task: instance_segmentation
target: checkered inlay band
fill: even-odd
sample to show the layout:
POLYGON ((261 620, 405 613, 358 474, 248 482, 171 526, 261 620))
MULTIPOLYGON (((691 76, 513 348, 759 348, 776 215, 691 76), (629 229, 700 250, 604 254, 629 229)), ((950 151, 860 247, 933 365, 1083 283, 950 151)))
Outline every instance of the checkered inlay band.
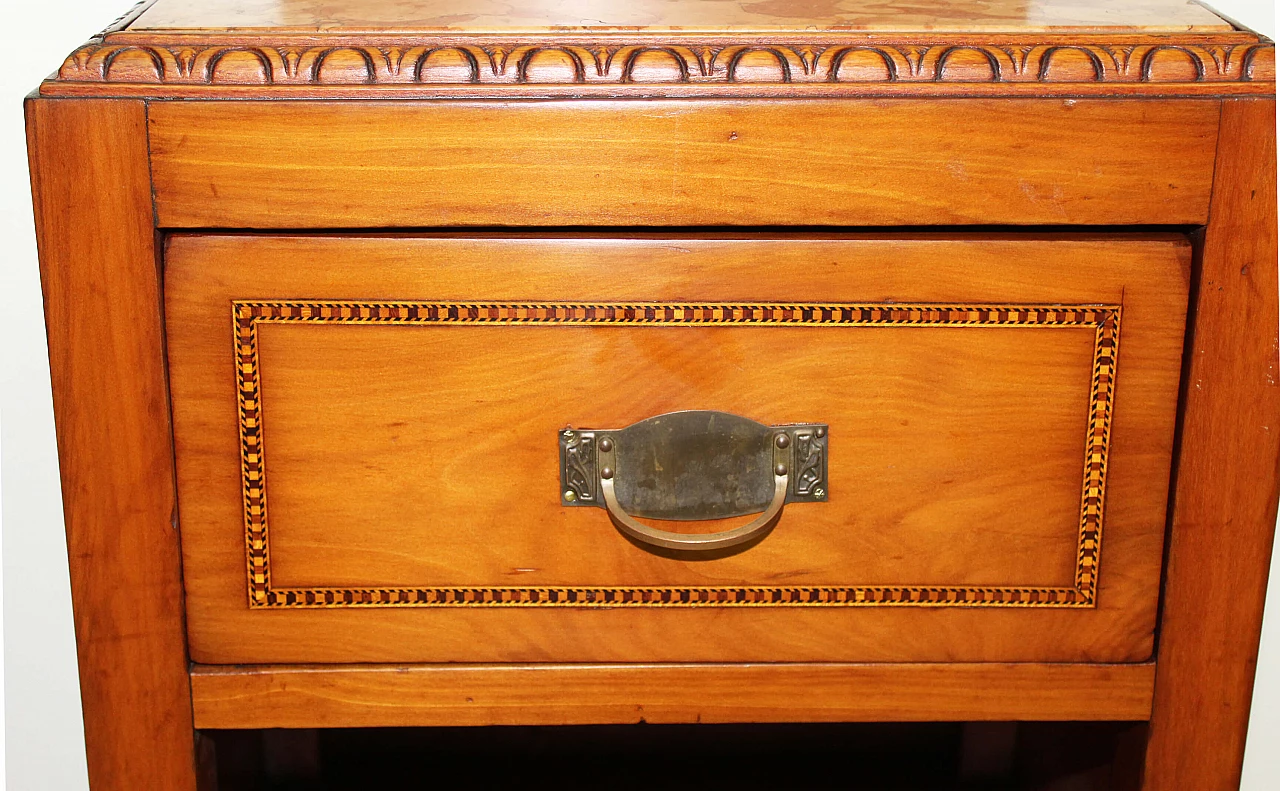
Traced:
POLYGON ((414 607, 619 607, 923 606, 1088 608, 1095 606, 1109 439, 1121 313, 1121 306, 877 304, 742 304, 357 302, 293 300, 232 302, 232 319, 236 348, 249 604, 251 608, 414 607), (717 325, 846 327, 1005 327, 1094 329, 1095 343, 1083 475, 1076 573, 1074 587, 980 586, 896 586, 552 587, 512 586, 387 588, 273 587, 270 579, 269 539, 257 332, 263 323, 323 323, 457 326, 498 325, 658 326, 717 325))

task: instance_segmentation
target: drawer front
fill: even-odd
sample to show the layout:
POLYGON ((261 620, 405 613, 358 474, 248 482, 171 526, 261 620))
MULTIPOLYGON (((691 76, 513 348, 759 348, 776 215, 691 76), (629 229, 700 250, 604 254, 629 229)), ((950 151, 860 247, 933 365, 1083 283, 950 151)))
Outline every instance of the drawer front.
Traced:
MULTIPOLYGON (((667 661, 1134 661, 1151 655, 1190 260, 1187 241, 1175 236, 937 237, 390 237, 177 235, 166 244, 166 309, 191 653, 198 662, 667 661), (764 538, 702 554, 650 546, 614 527, 630 518, 590 506, 608 487, 634 507, 636 486, 657 487, 657 501, 683 502, 684 516, 715 515, 702 489, 724 491, 742 458, 717 456, 714 473, 646 474, 599 439, 666 444, 648 458, 663 469, 707 450, 687 421, 665 435, 609 432, 680 410, 713 410, 764 427, 797 424, 758 484, 790 493, 764 538), (595 440, 585 464, 565 461, 595 440)), ((637 521, 679 541, 745 526, 749 514, 708 522, 637 521)))

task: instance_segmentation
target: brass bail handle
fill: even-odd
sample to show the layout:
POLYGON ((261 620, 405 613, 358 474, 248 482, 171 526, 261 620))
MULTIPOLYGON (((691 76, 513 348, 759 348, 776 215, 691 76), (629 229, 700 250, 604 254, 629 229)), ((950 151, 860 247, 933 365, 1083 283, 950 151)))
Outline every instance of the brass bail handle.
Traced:
POLYGON ((657 529, 641 523, 625 512, 617 500, 614 484, 616 468, 616 452, 613 438, 606 436, 599 439, 598 446, 600 489, 608 514, 619 531, 642 543, 666 549, 705 552, 721 550, 745 544, 768 533, 780 518, 787 499, 792 461, 791 440, 786 432, 778 432, 773 439, 773 460, 774 494, 766 510, 750 523, 730 530, 704 534, 685 534, 657 529))

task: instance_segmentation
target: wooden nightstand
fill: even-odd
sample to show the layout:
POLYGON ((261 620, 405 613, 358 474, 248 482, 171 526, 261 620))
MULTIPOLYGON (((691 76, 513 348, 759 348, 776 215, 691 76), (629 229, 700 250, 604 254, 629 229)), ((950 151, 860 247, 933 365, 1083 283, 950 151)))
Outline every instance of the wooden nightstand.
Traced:
POLYGON ((1193 5, 1176 2, 948 2, 937 7, 793 2, 534 3, 516 17, 505 2, 158 1, 141 5, 71 56, 26 104, 92 786, 96 789, 195 789, 195 729, 525 724, 1083 720, 1150 721, 1144 788, 1209 791, 1237 786, 1280 479, 1273 45, 1193 5))

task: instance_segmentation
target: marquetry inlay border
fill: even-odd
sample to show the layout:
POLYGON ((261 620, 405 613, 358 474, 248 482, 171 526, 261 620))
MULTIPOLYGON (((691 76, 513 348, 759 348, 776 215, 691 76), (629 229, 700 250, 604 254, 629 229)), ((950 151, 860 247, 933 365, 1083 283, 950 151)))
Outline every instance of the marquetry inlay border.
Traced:
POLYGON ((234 301, 231 318, 235 335, 249 603, 251 608, 416 607, 575 607, 804 606, 931 606, 1075 608, 1095 606, 1121 306, 869 304, 679 303, 548 303, 356 302, 291 300, 287 301, 234 301), (443 587, 385 588, 275 587, 271 584, 267 494, 257 328, 267 323, 434 326, 523 325, 610 326, 670 326, 711 325, 857 327, 1093 328, 1095 340, 1084 462, 1075 584, 1071 587, 984 586, 860 586, 838 587, 770 586, 718 587, 443 587))
POLYGON ((285 35, 147 34, 122 30, 84 44, 67 58, 46 93, 107 90, 153 95, 236 95, 258 91, 267 95, 406 96, 797 95, 1116 95, 1176 93, 1202 94, 1274 93, 1274 45, 1249 34, 1118 35, 1048 34, 1029 35, 773 34, 508 35, 326 36, 324 42, 285 35))

